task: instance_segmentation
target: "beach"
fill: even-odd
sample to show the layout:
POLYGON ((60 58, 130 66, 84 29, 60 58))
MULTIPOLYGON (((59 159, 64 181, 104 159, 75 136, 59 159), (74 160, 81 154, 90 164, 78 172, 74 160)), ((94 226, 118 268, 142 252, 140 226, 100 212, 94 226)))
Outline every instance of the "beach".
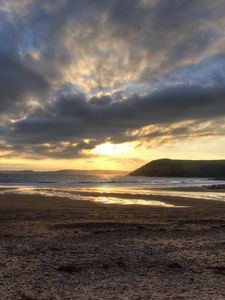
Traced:
POLYGON ((225 202, 208 200, 157 195, 154 199, 149 195, 149 200, 161 201, 169 206, 108 204, 91 201, 81 201, 78 194, 76 199, 49 196, 17 194, 13 192, 0 195, 0 241, 1 245, 0 258, 0 300, 13 299, 17 300, 52 299, 225 299, 225 202))
POLYGON ((0 300, 225 300, 225 0, 55 0, 0 0, 0 229, 0 300))

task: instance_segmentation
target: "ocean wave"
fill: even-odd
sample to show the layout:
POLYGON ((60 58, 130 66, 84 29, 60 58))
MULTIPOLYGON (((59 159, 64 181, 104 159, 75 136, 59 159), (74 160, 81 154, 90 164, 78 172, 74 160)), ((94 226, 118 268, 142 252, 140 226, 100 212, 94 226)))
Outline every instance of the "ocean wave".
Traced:
POLYGON ((0 186, 12 186, 45 187, 51 187, 70 188, 83 187, 90 188, 97 187, 105 187, 109 186, 113 188, 116 187, 126 187, 129 189, 141 189, 162 188, 185 187, 190 187, 197 186, 218 184, 218 181, 216 180, 204 178, 162 178, 154 177, 148 178, 144 177, 114 176, 103 176, 83 175, 56 173, 51 173, 35 172, 31 173, 25 172, 21 172, 17 173, 13 172, 0 172, 0 186))

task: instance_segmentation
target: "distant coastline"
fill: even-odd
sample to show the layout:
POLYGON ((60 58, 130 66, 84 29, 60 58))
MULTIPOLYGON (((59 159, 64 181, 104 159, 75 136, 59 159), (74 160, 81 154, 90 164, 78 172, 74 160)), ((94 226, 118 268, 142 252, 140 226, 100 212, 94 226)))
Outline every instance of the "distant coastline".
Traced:
POLYGON ((103 175, 101 174, 108 175, 126 175, 130 172, 129 171, 113 170, 102 170, 98 169, 94 170, 85 170, 67 169, 63 169, 61 170, 52 170, 48 171, 44 170, 21 170, 0 170, 0 173, 64 173, 73 174, 77 174, 82 175, 80 174, 89 175, 103 175))

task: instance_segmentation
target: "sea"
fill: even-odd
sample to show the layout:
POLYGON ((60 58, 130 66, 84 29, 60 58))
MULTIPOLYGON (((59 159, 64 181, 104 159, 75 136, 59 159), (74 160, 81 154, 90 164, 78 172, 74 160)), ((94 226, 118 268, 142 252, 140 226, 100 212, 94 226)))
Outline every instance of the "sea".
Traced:
POLYGON ((176 196, 209 200, 214 200, 225 201, 225 193, 216 191, 209 189, 209 191, 204 191, 189 189, 204 186, 225 185, 225 180, 221 180, 205 178, 179 178, 145 177, 136 177, 123 175, 101 174, 96 175, 84 174, 73 172, 33 172, 26 171, 22 172, 0 172, 0 193, 38 194, 48 196, 55 196, 65 198, 84 200, 99 202, 106 204, 130 204, 154 205, 171 206, 168 204, 155 200, 153 196, 167 196, 176 197, 176 196))

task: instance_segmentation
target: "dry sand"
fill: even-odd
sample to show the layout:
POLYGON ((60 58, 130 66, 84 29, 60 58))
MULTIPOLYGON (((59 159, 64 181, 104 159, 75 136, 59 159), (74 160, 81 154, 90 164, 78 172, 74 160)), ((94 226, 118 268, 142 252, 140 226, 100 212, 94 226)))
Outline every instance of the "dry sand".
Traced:
POLYGON ((40 196, 8 194, 0 196, 0 299, 26 300, 31 299, 207 299, 225 299, 225 203, 206 200, 185 199, 172 197, 156 197, 166 202, 189 207, 169 208, 146 206, 105 205, 88 202, 40 196))

